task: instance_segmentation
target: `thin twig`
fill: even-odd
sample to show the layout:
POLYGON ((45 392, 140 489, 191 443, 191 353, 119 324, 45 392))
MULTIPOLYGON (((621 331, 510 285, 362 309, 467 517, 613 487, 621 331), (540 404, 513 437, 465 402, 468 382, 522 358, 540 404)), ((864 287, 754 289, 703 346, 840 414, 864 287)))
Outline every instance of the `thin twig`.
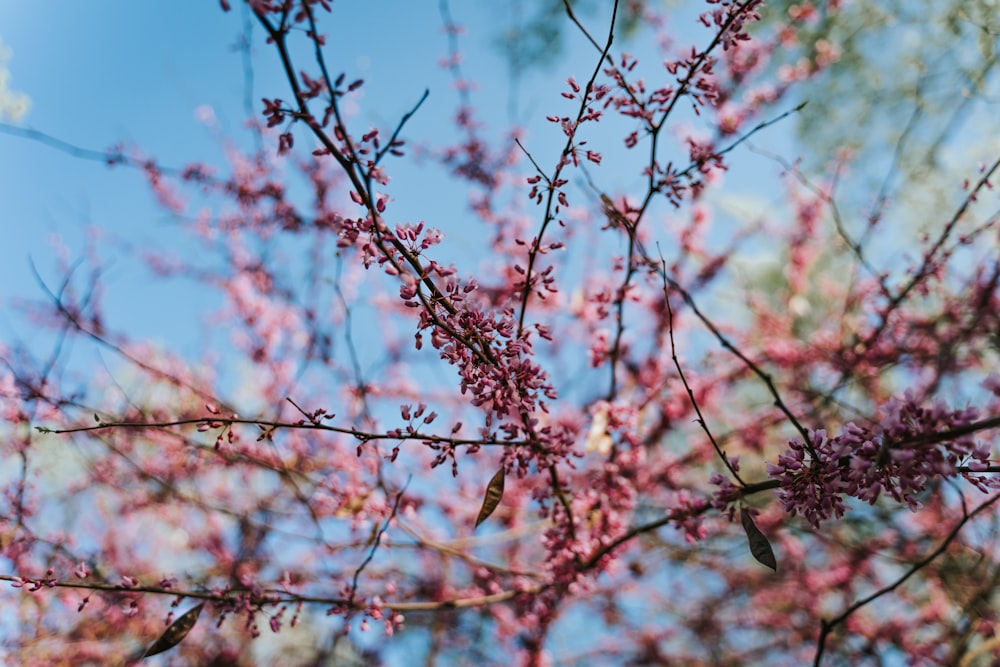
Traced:
POLYGON ((664 278, 663 287, 664 298, 668 315, 668 330, 672 359, 691 402, 697 416, 697 421, 705 432, 717 454, 731 474, 741 487, 746 487, 746 483, 742 479, 734 466, 713 436, 701 411, 696 398, 686 379, 685 375, 677 355, 674 333, 674 323, 672 306, 670 304, 670 297, 666 280, 666 264, 661 252, 660 257, 663 270, 662 274, 664 278))
POLYGON ((815 667, 819 667, 825 648, 827 638, 834 628, 843 622, 856 611, 882 596, 895 590, 915 574, 941 555, 957 537, 964 526, 975 516, 991 506, 1000 499, 1000 494, 997 494, 974 509, 971 513, 967 512, 963 502, 963 517, 938 547, 925 557, 918 561, 897 580, 866 597, 857 601, 836 617, 828 621, 822 619, 820 635, 817 640, 817 652, 813 663, 815 667))

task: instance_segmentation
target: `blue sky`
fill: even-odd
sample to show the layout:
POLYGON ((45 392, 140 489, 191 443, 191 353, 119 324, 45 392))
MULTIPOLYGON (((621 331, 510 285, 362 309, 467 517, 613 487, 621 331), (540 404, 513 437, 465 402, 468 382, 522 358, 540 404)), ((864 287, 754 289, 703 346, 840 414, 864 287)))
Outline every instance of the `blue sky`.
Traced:
MULTIPOLYGON (((195 161, 223 164, 219 140, 195 118, 198 108, 212 107, 222 135, 247 143, 244 71, 238 44, 244 26, 241 6, 226 14, 214 3, 38 2, 0 4, 0 39, 11 51, 9 88, 29 94, 32 107, 21 124, 87 150, 104 150, 120 142, 140 148, 166 166, 180 166, 195 161)), ((0 229, 3 235, 3 259, 0 263, 0 341, 30 340, 41 356, 48 352, 45 340, 17 314, 17 299, 43 297, 29 269, 31 260, 51 287, 64 278, 53 260, 55 239, 65 247, 70 264, 83 254, 88 227, 133 246, 196 253, 195 239, 178 233, 173 221, 157 206, 141 175, 132 169, 80 159, 31 140, 0 132, 0 229)), ((334 18, 322 24, 330 36, 326 54, 334 69, 365 80, 357 122, 390 130, 427 88, 431 94, 407 128, 407 136, 447 143, 456 99, 449 75, 437 63, 448 52, 437 2, 385 1, 376 3, 336 2, 334 18)), ((157 281, 140 263, 108 241, 100 249, 108 271, 102 278, 110 327, 151 340, 196 358, 212 334, 204 325, 204 316, 218 305, 218 297, 185 280, 157 281)), ((464 194, 454 196, 445 173, 402 162, 393 165, 394 213, 445 228, 453 257, 476 262, 483 256, 475 227, 466 223, 464 194)), ((485 3, 455 1, 450 9, 454 20, 468 27, 461 44, 466 75, 480 84, 473 101, 495 137, 508 127, 509 78, 501 53, 492 46, 501 18, 485 3)), ((571 108, 559 95, 569 75, 585 81, 597 57, 590 46, 571 31, 564 63, 530 73, 521 84, 519 116, 527 126, 526 145, 549 166, 565 138, 543 116, 571 108)), ((261 112, 260 97, 287 97, 288 86, 258 28, 254 34, 252 111, 261 112)), ((602 166, 591 170, 600 185, 613 192, 632 183, 635 167, 608 150, 602 166)), ((79 363, 99 368, 103 360, 86 355, 79 363)), ((771 131, 770 140, 789 135, 791 127, 771 131)), ((752 168, 735 177, 754 183, 752 168)), ((607 140, 620 146, 622 136, 616 133, 607 140)), ((600 20, 587 21, 599 33, 600 20)))
MULTIPOLYGON (((242 31, 241 7, 224 14, 215 3, 192 3, 179 12, 176 5, 119 2, 71 3, 6 3, 0 9, 0 37, 11 51, 11 88, 29 94, 32 108, 22 124, 83 148, 103 150, 121 141, 139 147, 165 165, 180 166, 196 160, 222 163, 218 139, 195 119, 196 108, 211 106, 223 135, 247 140, 243 62, 237 47, 242 31)), ((181 248, 191 240, 179 236, 162 210, 156 206, 140 175, 127 168, 110 169, 17 137, 0 134, 0 199, 3 203, 4 262, 0 263, 0 297, 7 308, 13 295, 40 295, 29 268, 29 257, 49 282, 60 279, 48 260, 53 252, 52 239, 58 236, 74 260, 82 251, 86 227, 97 226, 140 247, 181 248)), ((361 99, 363 120, 386 128, 411 107, 427 86, 433 93, 410 127, 413 136, 437 136, 452 131, 447 120, 455 98, 447 76, 436 64, 446 46, 436 5, 399 2, 382 4, 389 15, 406 15, 406 21, 390 21, 375 28, 355 3, 337 4, 337 20, 324 23, 331 36, 328 58, 351 76, 369 80, 361 99)), ((106 280, 113 321, 137 335, 165 337, 172 347, 197 346, 198 319, 179 319, 165 301, 195 311, 210 307, 203 294, 181 285, 152 285, 142 268, 119 254, 106 280)), ((287 96, 287 87, 258 28, 255 35, 253 113, 260 113, 260 96, 287 96)), ((506 80, 498 53, 469 53, 488 81, 506 80)), ((440 199, 423 217, 448 209, 440 199)), ((426 193, 426 178, 409 193, 426 193)), ((406 197, 405 179, 394 195, 406 197)), ((12 321, 4 316, 5 336, 12 321)), ((452 213, 462 208, 456 201, 452 213)))
MULTIPOLYGON (((244 71, 238 45, 244 18, 239 2, 226 14, 214 3, 138 3, 111 2, 67 3, 44 1, 0 4, 0 39, 12 51, 10 88, 29 94, 32 108, 21 124, 83 148, 102 151, 119 142, 138 147, 165 165, 180 166, 197 160, 222 164, 219 141, 195 118, 196 108, 212 107, 222 134, 246 140, 244 71)), ((28 265, 31 259, 51 285, 63 278, 51 263, 54 237, 65 245, 72 261, 82 254, 86 229, 92 225, 137 247, 165 247, 183 252, 191 240, 178 235, 166 214, 156 206, 140 175, 127 168, 109 169, 96 162, 75 158, 33 141, 0 133, 0 195, 5 256, 0 266, 0 340, 30 333, 10 314, 12 296, 41 296, 28 265)), ((447 73, 437 65, 447 49, 437 2, 380 1, 376 16, 406 19, 373 21, 371 3, 335 3, 335 18, 322 24, 330 36, 326 53, 332 68, 366 79, 358 122, 390 129, 428 87, 431 95, 407 127, 410 137, 448 137, 456 96, 447 73)), ((112 262, 104 280, 111 323, 138 336, 162 339, 170 348, 194 352, 204 341, 199 314, 214 306, 210 296, 178 281, 167 284, 150 282, 144 269, 124 253, 103 252, 112 262)), ((468 30, 461 43, 466 75, 480 83, 473 99, 496 137, 508 126, 509 79, 504 61, 493 43, 505 18, 501 10, 476 3, 453 2, 451 16, 468 30)), ((576 33, 568 33, 565 63, 533 72, 521 82, 519 115, 527 122, 529 147, 539 155, 552 156, 563 138, 542 117, 555 111, 567 75, 584 76, 593 67, 594 51, 576 33)), ((393 165, 396 209, 442 227, 460 247, 477 248, 478 240, 468 226, 446 224, 464 216, 464 198, 447 196, 448 180, 442 172, 393 165)), ((261 96, 287 97, 287 86, 259 29, 254 31, 252 111, 259 114, 261 96)), ((608 190, 627 185, 615 163, 610 155, 596 174, 608 190)), ((790 136, 791 127, 771 130, 769 139, 790 136)))
MULTIPOLYGON (((212 107, 222 134, 247 142, 243 58, 236 47, 244 24, 239 2, 231 13, 223 13, 216 2, 174 3, 38 0, 0 3, 0 41, 11 50, 9 88, 29 94, 32 106, 22 124, 86 149, 103 150, 123 140, 172 167, 198 160, 222 164, 219 141, 195 118, 198 108, 212 107)), ((178 233, 171 219, 158 207, 139 173, 124 167, 112 169, 10 134, 0 133, 0 231, 4 250, 0 268, 0 341, 32 339, 35 334, 14 309, 17 298, 42 296, 29 268, 31 259, 51 286, 62 278, 53 261, 53 238, 64 244, 71 262, 82 254, 87 227, 97 227, 135 247, 156 247, 197 254, 193 239, 178 233)), ((335 69, 366 80, 357 125, 374 124, 388 131, 428 88, 431 95, 407 127, 408 137, 448 137, 456 96, 448 74, 437 65, 447 48, 437 1, 379 0, 370 2, 335 1, 335 16, 322 24, 330 39, 326 54, 335 69)), ((104 279, 110 326, 195 356, 206 342, 205 313, 218 305, 217 297, 184 280, 157 282, 139 263, 110 244, 101 251, 109 267, 104 279)), ((502 57, 491 44, 502 22, 495 3, 453 1, 451 15, 469 30, 462 40, 466 74, 481 85, 473 99, 496 137, 507 127, 508 77, 502 57)), ((463 225, 465 199, 451 194, 445 173, 402 162, 394 166, 393 194, 399 216, 444 227, 452 243, 475 254, 480 245, 474 227, 463 225)), ((528 126, 527 145, 550 163, 563 138, 543 117, 560 111, 558 92, 569 75, 583 79, 595 63, 592 48, 570 31, 564 62, 527 75, 520 88, 520 116, 528 126)), ((780 168, 741 149, 727 178, 727 191, 758 205, 781 201, 775 178, 780 168), (767 193, 753 200, 751 192, 767 193)), ((252 111, 260 113, 260 97, 287 97, 288 86, 259 30, 254 31, 252 111)), ((601 185, 612 191, 631 185, 634 164, 623 165, 610 153, 601 168, 592 170, 601 185)), ((760 143, 792 160, 796 157, 791 122, 768 129, 760 143)), ((676 15, 675 24, 686 25, 684 15, 676 15)))

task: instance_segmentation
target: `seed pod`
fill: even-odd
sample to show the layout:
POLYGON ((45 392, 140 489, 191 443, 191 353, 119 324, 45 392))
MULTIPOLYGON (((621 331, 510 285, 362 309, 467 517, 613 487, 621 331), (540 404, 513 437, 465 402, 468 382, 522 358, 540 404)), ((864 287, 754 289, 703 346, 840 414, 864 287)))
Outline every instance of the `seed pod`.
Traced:
POLYGON ((747 535, 751 552, 755 559, 762 564, 776 571, 776 559, 771 546, 766 537, 759 529, 754 522, 750 513, 746 508, 741 508, 741 522, 747 535))
POLYGON ((201 603, 188 611, 170 625, 156 641, 156 642, 143 653, 143 658, 149 657, 167 651, 181 642, 195 625, 203 608, 205 603, 201 603))
POLYGON ((504 489, 505 471, 502 466, 499 471, 495 474, 488 484, 481 508, 476 521, 475 527, 477 527, 489 517, 499 504, 502 498, 504 489))

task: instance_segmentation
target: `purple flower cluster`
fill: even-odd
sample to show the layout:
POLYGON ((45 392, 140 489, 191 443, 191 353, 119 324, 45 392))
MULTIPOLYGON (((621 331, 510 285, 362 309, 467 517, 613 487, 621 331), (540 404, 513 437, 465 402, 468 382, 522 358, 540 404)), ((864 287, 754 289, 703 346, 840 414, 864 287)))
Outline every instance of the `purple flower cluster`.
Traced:
POLYGON ((823 429, 810 432, 810 446, 799 440, 790 441, 788 450, 779 456, 776 464, 768 464, 769 475, 780 482, 779 498, 784 509, 792 515, 800 514, 815 528, 825 518, 842 516, 846 508, 844 497, 854 497, 873 504, 883 492, 914 509, 920 506, 917 497, 931 479, 949 477, 960 473, 959 466, 964 465, 971 471, 987 469, 991 452, 987 446, 976 444, 971 434, 948 438, 947 431, 975 422, 977 415, 976 409, 950 410, 941 402, 922 407, 908 392, 903 401, 894 399, 886 405, 881 423, 868 428, 848 422, 837 436, 830 438, 823 429))

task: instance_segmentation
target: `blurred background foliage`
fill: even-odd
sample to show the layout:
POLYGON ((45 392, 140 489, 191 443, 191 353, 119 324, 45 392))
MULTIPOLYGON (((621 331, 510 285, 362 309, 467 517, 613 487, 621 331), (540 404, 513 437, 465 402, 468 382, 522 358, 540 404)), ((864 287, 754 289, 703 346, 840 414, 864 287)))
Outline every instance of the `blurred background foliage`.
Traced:
MULTIPOLYGON (((753 33, 771 33, 795 14, 810 16, 800 28, 800 49, 776 53, 771 68, 792 64, 803 57, 814 58, 818 44, 833 43, 842 51, 838 62, 798 88, 810 104, 796 116, 797 134, 813 155, 807 166, 822 168, 824 159, 834 156, 839 149, 848 149, 884 179, 891 170, 896 184, 936 172, 948 163, 942 152, 954 136, 989 117, 1000 118, 995 109, 1000 99, 996 78, 997 42, 1000 31, 1000 4, 995 0, 862 0, 812 3, 789 0, 775 0, 762 5, 762 22, 752 27, 753 33)), ((534 68, 547 68, 555 62, 576 29, 566 17, 565 0, 514 1, 497 10, 501 20, 495 40, 514 79, 534 68)), ((620 4, 615 49, 624 49, 643 31, 645 10, 667 8, 672 11, 703 7, 680 0, 629 0, 620 4)), ((607 12, 604 0, 576 0, 570 4, 582 22, 607 12)), ((884 195, 895 189, 890 181, 884 195)))

